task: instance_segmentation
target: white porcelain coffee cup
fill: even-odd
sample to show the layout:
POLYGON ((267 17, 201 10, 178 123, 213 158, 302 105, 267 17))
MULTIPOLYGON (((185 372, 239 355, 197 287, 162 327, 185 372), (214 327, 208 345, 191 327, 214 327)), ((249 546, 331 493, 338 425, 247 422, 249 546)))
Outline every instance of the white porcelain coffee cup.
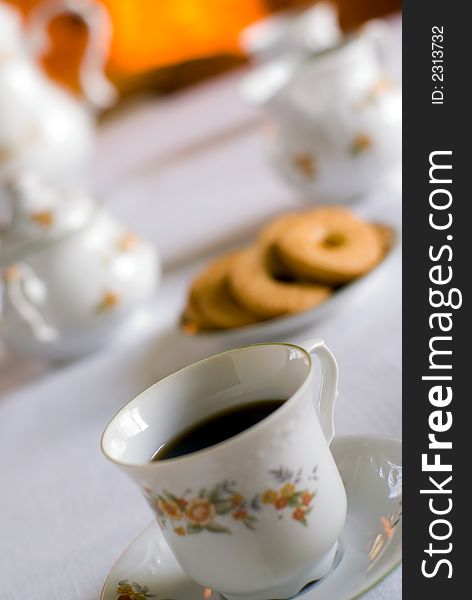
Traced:
POLYGON ((298 346, 289 344, 260 344, 228 351, 191 365, 158 382, 131 401, 111 420, 102 437, 102 449, 106 456, 138 483, 156 514, 166 540, 185 571, 201 585, 220 592, 230 600, 265 600, 292 596, 309 582, 323 577, 331 568, 346 515, 346 494, 329 446, 334 435, 333 414, 337 391, 337 363, 322 340, 310 340, 298 346), (266 418, 239 434, 211 447, 179 457, 150 462, 150 458, 160 446, 191 425, 228 408, 257 400, 287 400, 266 418), (322 380, 319 402, 316 407, 313 388, 316 377, 322 380), (318 355, 323 370, 316 369, 310 354, 318 355))

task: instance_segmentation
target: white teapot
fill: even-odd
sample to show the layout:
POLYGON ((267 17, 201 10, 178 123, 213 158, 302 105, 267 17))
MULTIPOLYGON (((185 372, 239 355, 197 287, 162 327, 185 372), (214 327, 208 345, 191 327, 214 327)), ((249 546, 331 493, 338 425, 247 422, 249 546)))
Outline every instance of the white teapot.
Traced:
POLYGON ((257 69, 243 80, 241 91, 247 101, 266 110, 271 120, 269 151, 273 163, 279 172, 306 195, 320 202, 341 202, 353 199, 367 192, 399 163, 401 156, 401 92, 386 75, 382 65, 379 39, 384 33, 383 26, 372 22, 357 34, 345 39, 339 44, 327 50, 313 54, 290 54, 257 69))
POLYGON ((31 15, 24 31, 19 14, 9 6, 0 0, 0 174, 19 167, 31 169, 49 177, 58 177, 70 174, 83 163, 91 148, 94 134, 94 109, 108 106, 115 99, 115 90, 102 74, 110 37, 110 26, 106 12, 101 6, 89 0, 61 0, 40 5, 31 15), (82 102, 53 82, 42 72, 36 60, 38 52, 44 47, 47 25, 51 18, 64 12, 78 15, 89 27, 89 43, 84 55, 80 76, 86 102, 82 102))
POLYGON ((68 192, 45 184, 34 175, 25 173, 11 181, 7 189, 11 212, 11 222, 0 237, 0 267, 3 272, 3 304, 0 322, 0 332, 10 345, 22 352, 41 354, 51 358, 66 359, 83 354, 129 331, 139 308, 154 294, 160 275, 160 268, 155 249, 149 244, 130 232, 113 218, 104 207, 85 194, 68 192))

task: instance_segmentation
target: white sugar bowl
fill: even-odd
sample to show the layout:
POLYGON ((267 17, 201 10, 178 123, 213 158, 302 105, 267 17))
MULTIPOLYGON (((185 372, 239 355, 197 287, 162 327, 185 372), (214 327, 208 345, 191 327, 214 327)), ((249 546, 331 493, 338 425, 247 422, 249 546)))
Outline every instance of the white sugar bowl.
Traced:
POLYGON ((104 207, 85 194, 67 191, 46 184, 28 172, 17 177, 7 185, 7 194, 11 212, 10 223, 0 237, 0 267, 3 273, 3 300, 0 321, 0 332, 9 345, 23 353, 43 355, 55 359, 69 359, 90 351, 128 333, 140 309, 154 295, 160 276, 160 263, 154 247, 131 232, 114 218, 104 207))
POLYGON ((387 26, 374 22, 364 27, 361 31, 327 50, 303 56, 291 53, 266 64, 249 74, 243 82, 241 91, 246 101, 263 109, 269 118, 268 152, 275 170, 306 197, 318 202, 348 202, 365 194, 390 175, 400 163, 402 140, 401 115, 401 90, 389 76, 383 63, 380 42, 387 26))

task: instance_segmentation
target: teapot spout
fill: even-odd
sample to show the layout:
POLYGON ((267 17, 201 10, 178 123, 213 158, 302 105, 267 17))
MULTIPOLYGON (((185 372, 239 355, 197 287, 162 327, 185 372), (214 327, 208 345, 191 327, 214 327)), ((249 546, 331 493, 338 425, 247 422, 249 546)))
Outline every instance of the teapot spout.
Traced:
POLYGON ((289 83, 301 60, 300 56, 297 54, 278 59, 255 69, 243 79, 239 89, 241 97, 250 105, 259 108, 268 108, 275 107, 282 91, 289 83))

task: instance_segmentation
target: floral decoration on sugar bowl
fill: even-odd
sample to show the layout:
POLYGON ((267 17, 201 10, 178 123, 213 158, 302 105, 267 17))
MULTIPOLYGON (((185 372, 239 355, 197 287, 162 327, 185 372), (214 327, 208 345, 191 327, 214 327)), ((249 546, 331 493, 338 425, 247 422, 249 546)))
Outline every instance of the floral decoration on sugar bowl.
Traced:
POLYGON ((264 511, 275 511, 279 519, 289 518, 304 526, 308 526, 308 519, 316 497, 316 492, 301 485, 302 480, 317 481, 316 466, 311 472, 308 477, 304 478, 302 468, 297 471, 282 467, 268 471, 274 484, 247 498, 239 492, 237 482, 225 480, 208 488, 201 488, 197 493, 190 489, 179 495, 167 490, 160 492, 145 488, 144 493, 148 502, 157 515, 157 520, 162 528, 171 527, 175 535, 184 536, 203 532, 232 534, 234 527, 243 526, 251 531, 256 529, 259 515, 264 511))

